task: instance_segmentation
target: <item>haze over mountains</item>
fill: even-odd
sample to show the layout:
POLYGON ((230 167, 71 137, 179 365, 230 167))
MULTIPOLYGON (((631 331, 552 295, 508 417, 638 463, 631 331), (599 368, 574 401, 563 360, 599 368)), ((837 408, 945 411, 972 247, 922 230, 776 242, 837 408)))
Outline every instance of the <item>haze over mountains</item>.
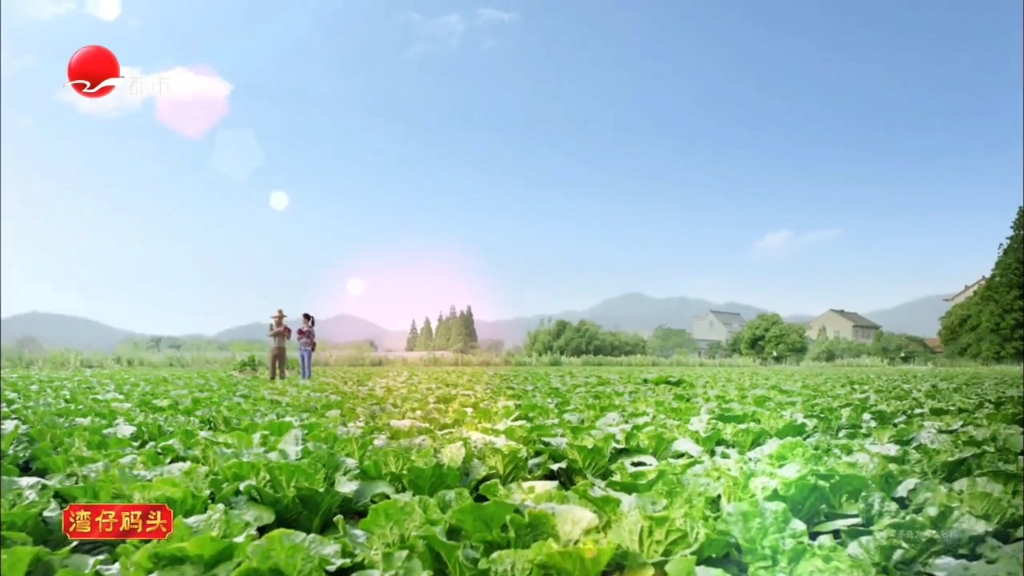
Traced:
MULTIPOLYGON (((682 297, 654 298, 638 293, 630 293, 608 299, 585 310, 493 321, 477 320, 476 327, 480 340, 501 340, 508 347, 519 345, 524 341, 528 331, 536 328, 541 320, 546 318, 563 319, 574 322, 583 319, 591 320, 608 329, 646 333, 661 325, 690 330, 693 317, 703 315, 710 309, 737 312, 748 320, 767 310, 740 303, 714 303, 706 300, 682 297)), ((144 337, 148 335, 109 326, 87 318, 39 312, 31 312, 0 319, 0 341, 9 344, 24 336, 34 336, 48 349, 113 350, 124 339, 144 337)), ((928 337, 936 336, 939 326, 939 319, 949 307, 943 299, 947 295, 934 295, 917 299, 891 308, 862 313, 888 331, 928 337)), ((328 318, 318 319, 317 334, 322 341, 340 343, 362 340, 374 340, 382 350, 403 348, 407 332, 389 330, 363 319, 345 313, 328 318)), ((210 336, 195 334, 181 337, 211 338, 224 341, 247 340, 265 340, 267 322, 263 321, 229 328, 210 336)), ((788 315, 787 320, 793 322, 805 322, 817 315, 788 315)))

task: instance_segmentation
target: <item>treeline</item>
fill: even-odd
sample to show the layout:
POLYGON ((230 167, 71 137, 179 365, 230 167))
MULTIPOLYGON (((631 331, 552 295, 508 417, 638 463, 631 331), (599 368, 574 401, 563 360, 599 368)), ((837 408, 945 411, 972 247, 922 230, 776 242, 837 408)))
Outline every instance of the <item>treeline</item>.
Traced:
POLYGON ((521 351, 528 356, 604 357, 650 356, 664 358, 696 354, 698 346, 687 330, 661 326, 657 327, 649 337, 638 334, 605 330, 590 320, 581 320, 575 324, 564 320, 553 320, 549 318, 541 323, 537 329, 529 332, 521 351))
POLYGON ((569 357, 596 356, 617 357, 647 354, 647 340, 641 335, 621 332, 606 331, 595 323, 587 320, 582 320, 575 324, 562 320, 553 321, 549 319, 542 322, 538 329, 528 332, 526 341, 522 348, 525 354, 538 356, 549 355, 569 357))
POLYGON ((806 361, 827 363, 873 357, 891 363, 909 363, 929 359, 937 354, 922 337, 877 331, 871 344, 843 338, 829 338, 825 330, 821 330, 814 339, 808 338, 804 325, 787 323, 777 314, 762 314, 747 323, 744 328, 725 344, 712 344, 707 351, 710 358, 746 357, 763 362, 793 362, 806 361))
POLYGON ((815 362, 833 362, 868 357, 874 357, 893 363, 909 363, 932 358, 937 354, 925 339, 917 336, 878 331, 870 344, 839 338, 830 338, 822 332, 811 345, 806 358, 815 362))
MULTIPOLYGON (((804 325, 787 323, 777 314, 762 314, 753 319, 726 343, 712 343, 703 354, 710 359, 745 358, 765 363, 791 363, 804 361, 829 362, 874 357, 893 363, 908 363, 926 359, 936 354, 923 338, 908 335, 879 332, 871 344, 836 338, 829 338, 823 333, 813 340, 808 338, 804 325)), ((564 320, 553 321, 549 319, 528 335, 522 351, 528 356, 603 357, 651 356, 665 358, 697 355, 699 347, 687 330, 659 326, 646 338, 638 334, 608 331, 591 321, 582 320, 574 324, 564 320)))
POLYGON ((452 304, 446 317, 439 312, 436 322, 432 324, 429 317, 425 317, 421 326, 417 327, 416 321, 413 320, 407 337, 405 349, 407 352, 416 351, 448 351, 458 353, 465 353, 479 348, 479 340, 471 306, 467 306, 464 310, 457 310, 452 304))
POLYGON ((970 298, 953 306, 942 318, 939 336, 945 352, 950 357, 968 359, 985 363, 1024 363, 1024 240, 1021 233, 1024 228, 1024 206, 1020 206, 1011 227, 1011 234, 999 247, 996 261, 987 279, 970 298))

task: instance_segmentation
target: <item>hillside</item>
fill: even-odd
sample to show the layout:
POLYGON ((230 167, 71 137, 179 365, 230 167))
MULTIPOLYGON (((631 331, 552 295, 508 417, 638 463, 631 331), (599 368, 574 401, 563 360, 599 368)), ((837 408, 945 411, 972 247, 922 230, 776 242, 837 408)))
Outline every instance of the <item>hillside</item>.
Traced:
POLYGON ((869 312, 864 314, 870 319, 883 326, 884 330, 891 332, 900 332, 925 337, 936 337, 940 326, 940 319, 950 307, 943 299, 950 295, 935 295, 917 299, 888 309, 869 312))
MULTIPOLYGON (((316 330, 319 338, 334 342, 345 342, 377 338, 388 331, 384 328, 366 320, 346 314, 317 320, 316 330)), ((225 341, 251 340, 260 341, 265 340, 270 320, 248 324, 227 329, 213 335, 214 339, 225 341)), ((288 324, 297 327, 302 320, 299 318, 288 318, 288 324)))
POLYGON ((46 349, 72 349, 86 351, 112 351, 121 340, 143 336, 137 333, 112 327, 90 319, 74 316, 41 312, 31 312, 0 319, 0 343, 10 344, 25 336, 32 336, 39 340, 46 349))
MULTIPOLYGON (((544 318, 564 319, 573 322, 583 319, 591 320, 608 329, 648 333, 659 325, 689 329, 693 318, 713 309, 737 312, 749 319, 766 310, 734 302, 719 303, 683 297, 655 298, 638 293, 630 293, 605 300, 587 309, 503 320, 491 321, 477 320, 477 331, 481 340, 502 340, 508 348, 521 344, 530 330, 535 329, 544 318)), ((8 345, 25 335, 35 336, 46 349, 113 350, 117 343, 127 338, 136 338, 144 335, 113 327, 85 318, 55 314, 33 312, 0 319, 1 342, 8 345)), ((863 313, 869 318, 882 325, 885 330, 929 337, 937 333, 940 318, 949 307, 940 294, 914 300, 891 308, 863 313)), ((318 320, 317 330, 319 338, 325 342, 342 343, 364 340, 374 340, 382 350, 403 348, 406 335, 405 331, 391 331, 364 319, 346 314, 318 320)), ((264 341, 269 320, 228 328, 211 337, 223 341, 264 341)), ((793 322, 806 322, 815 315, 788 315, 787 320, 793 322)))

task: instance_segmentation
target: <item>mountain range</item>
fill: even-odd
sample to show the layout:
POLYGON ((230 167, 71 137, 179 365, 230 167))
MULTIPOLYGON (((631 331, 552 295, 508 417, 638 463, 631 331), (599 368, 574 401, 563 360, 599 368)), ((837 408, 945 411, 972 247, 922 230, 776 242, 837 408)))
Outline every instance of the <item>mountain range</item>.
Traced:
MULTIPOLYGON (((508 347, 519 345, 524 341, 528 331, 536 328, 542 319, 549 318, 576 321, 586 319, 612 330, 648 333, 660 325, 689 329, 693 318, 704 315, 711 309, 738 313, 748 320, 767 310, 736 302, 714 303, 706 300, 683 297, 655 298, 639 293, 630 293, 611 298, 584 310, 492 321, 476 320, 476 328, 480 340, 500 340, 508 347)), ((149 335, 112 327, 88 318, 40 312, 30 312, 0 319, 0 343, 9 344, 24 336, 34 336, 46 349, 112 350, 124 339, 145 337, 149 335)), ((881 325, 885 331, 929 337, 935 336, 939 327, 939 319, 949 307, 942 294, 913 300, 891 308, 863 313, 870 319, 881 325)), ((317 334, 321 341, 339 343, 373 339, 381 350, 404 348, 406 332, 389 330, 364 319, 346 314, 341 314, 317 321, 317 334)), ((226 329, 211 336, 194 334, 181 338, 210 338, 223 341, 265 340, 267 322, 255 322, 226 329)), ((790 315, 785 320, 792 322, 807 322, 815 316, 810 315, 790 315)))

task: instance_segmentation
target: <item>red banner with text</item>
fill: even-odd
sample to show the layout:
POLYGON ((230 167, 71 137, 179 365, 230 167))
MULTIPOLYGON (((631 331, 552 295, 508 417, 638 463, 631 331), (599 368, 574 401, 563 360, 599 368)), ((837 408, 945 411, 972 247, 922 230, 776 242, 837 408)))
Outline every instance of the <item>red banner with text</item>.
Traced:
POLYGON ((62 521, 64 534, 71 540, 164 540, 173 532, 173 512, 166 504, 71 504, 64 510, 62 521))

